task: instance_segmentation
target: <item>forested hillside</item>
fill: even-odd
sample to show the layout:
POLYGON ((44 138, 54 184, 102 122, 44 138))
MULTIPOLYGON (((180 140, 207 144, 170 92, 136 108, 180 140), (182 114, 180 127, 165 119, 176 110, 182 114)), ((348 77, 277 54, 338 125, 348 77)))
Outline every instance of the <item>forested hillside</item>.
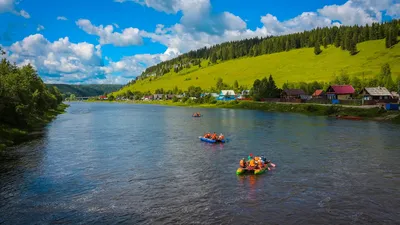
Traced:
POLYGON ((203 61, 204 66, 200 68, 195 68, 185 69, 177 73, 171 72, 159 77, 153 77, 137 80, 134 85, 127 86, 115 93, 115 96, 126 94, 128 91, 133 93, 138 91, 143 92, 150 92, 154 93, 157 89, 170 90, 177 88, 185 91, 189 86, 197 86, 203 89, 210 90, 217 82, 218 78, 222 78, 224 83, 232 87, 236 80, 242 86, 248 89, 252 87, 255 80, 272 75, 278 87, 282 87, 285 83, 318 81, 321 82, 331 82, 341 75, 347 75, 350 81, 355 81, 360 80, 369 85, 378 85, 373 83, 369 83, 370 79, 375 77, 381 73, 382 66, 388 63, 391 69, 392 80, 396 82, 400 76, 400 43, 391 48, 385 48, 385 40, 376 40, 361 43, 357 45, 359 52, 356 56, 352 56, 347 52, 333 46, 329 46, 326 49, 322 47, 322 53, 318 55, 313 54, 313 48, 298 49, 285 52, 270 54, 254 57, 245 57, 238 59, 222 62, 212 66, 206 66, 208 61, 203 61))
POLYGON ((176 58, 148 68, 145 70, 139 79, 150 75, 161 76, 171 71, 178 72, 185 68, 189 68, 193 66, 201 66, 201 60, 208 59, 210 64, 214 64, 220 61, 226 61, 246 56, 251 57, 303 48, 315 48, 315 55, 321 53, 320 48, 321 44, 325 48, 329 45, 333 45, 338 48, 348 51, 352 55, 358 54, 358 50, 356 44, 359 43, 372 40, 386 39, 385 43, 385 47, 389 48, 396 44, 399 33, 400 20, 394 20, 388 23, 373 23, 372 25, 360 26, 347 26, 324 28, 318 28, 310 31, 275 37, 256 38, 224 43, 208 48, 203 48, 195 51, 191 51, 176 58))
POLYGON ((77 97, 87 97, 103 95, 109 93, 119 90, 122 86, 123 85, 105 84, 100 84, 80 85, 58 84, 45 84, 49 87, 57 87, 63 95, 67 97, 71 95, 72 94, 76 96, 77 97))
POLYGON ((129 92, 154 92, 158 89, 171 90, 178 88, 184 90, 191 86, 198 86, 204 89, 213 88, 218 78, 222 78, 224 82, 232 86, 235 81, 250 88, 255 80, 272 74, 279 87, 288 82, 333 81, 337 75, 343 74, 361 79, 375 77, 380 71, 383 64, 389 64, 391 68, 391 73, 394 81, 400 74, 400 48, 397 44, 400 24, 399 19, 387 23, 358 26, 346 26, 326 28, 320 28, 305 32, 275 37, 257 38, 225 43, 208 48, 204 48, 184 54, 176 58, 148 68, 138 77, 130 82, 121 90, 114 94, 123 95, 129 92))

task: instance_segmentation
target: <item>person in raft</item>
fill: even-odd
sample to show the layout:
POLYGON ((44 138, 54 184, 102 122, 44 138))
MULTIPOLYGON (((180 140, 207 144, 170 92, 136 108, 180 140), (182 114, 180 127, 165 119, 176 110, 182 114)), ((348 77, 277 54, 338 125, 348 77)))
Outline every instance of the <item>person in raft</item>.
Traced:
POLYGON ((210 132, 206 132, 208 133, 205 133, 204 138, 209 138, 207 139, 211 138, 211 136, 210 132))
POLYGON ((221 133, 218 138, 219 141, 223 141, 224 139, 224 135, 221 133))
POLYGON ((243 158, 239 161, 241 162, 239 163, 241 168, 246 168, 247 166, 247 162, 246 164, 245 158, 243 158))
POLYGON ((217 136, 216 132, 214 132, 211 137, 212 140, 217 140, 217 136))

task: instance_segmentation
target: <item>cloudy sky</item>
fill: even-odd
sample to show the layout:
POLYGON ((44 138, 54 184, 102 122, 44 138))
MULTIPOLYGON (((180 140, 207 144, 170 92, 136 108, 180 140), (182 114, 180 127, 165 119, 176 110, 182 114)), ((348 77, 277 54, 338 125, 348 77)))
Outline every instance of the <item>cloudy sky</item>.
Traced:
POLYGON ((320 27, 329 26, 362 24, 385 21, 400 17, 400 0, 230 0, 84 0, 0 0, 0 46, 7 51, 5 57, 19 65, 33 64, 45 82, 52 83, 125 83, 138 75, 147 67, 189 51, 227 41, 259 36, 286 34, 320 27))

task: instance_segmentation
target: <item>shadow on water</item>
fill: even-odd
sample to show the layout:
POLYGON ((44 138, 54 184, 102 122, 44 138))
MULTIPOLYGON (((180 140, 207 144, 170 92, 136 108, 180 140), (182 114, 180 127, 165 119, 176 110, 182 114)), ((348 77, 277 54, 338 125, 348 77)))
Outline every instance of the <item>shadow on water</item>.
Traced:
POLYGON ((374 122, 344 121, 321 117, 312 117, 294 114, 265 113, 260 111, 221 109, 195 109, 204 115, 200 118, 192 118, 193 109, 145 105, 72 103, 65 114, 61 115, 47 127, 45 136, 7 152, 7 157, 0 162, 0 224, 39 224, 57 223, 80 224, 116 223, 131 224, 245 224, 396 224, 399 220, 400 182, 398 126, 374 122), (277 164, 277 168, 262 175, 236 176, 235 172, 241 159, 249 154, 263 154, 277 164), (197 138, 205 132, 222 132, 229 141, 224 144, 210 144, 202 142, 197 138))

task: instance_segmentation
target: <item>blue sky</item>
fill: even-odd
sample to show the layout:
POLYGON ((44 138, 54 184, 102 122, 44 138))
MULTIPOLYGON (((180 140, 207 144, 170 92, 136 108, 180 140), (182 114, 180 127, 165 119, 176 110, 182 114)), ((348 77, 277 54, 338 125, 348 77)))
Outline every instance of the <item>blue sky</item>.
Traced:
POLYGON ((310 0, 306 1, 282 0, 123 0, 99 0, 95 1, 67 0, 37 0, 33 1, 23 0, 0 0, 0 44, 7 53, 5 57, 19 65, 31 64, 35 66, 44 81, 50 83, 125 83, 141 73, 147 67, 191 50, 228 41, 258 36, 280 35, 313 29, 317 27, 364 24, 388 20, 400 17, 400 0, 310 0))

